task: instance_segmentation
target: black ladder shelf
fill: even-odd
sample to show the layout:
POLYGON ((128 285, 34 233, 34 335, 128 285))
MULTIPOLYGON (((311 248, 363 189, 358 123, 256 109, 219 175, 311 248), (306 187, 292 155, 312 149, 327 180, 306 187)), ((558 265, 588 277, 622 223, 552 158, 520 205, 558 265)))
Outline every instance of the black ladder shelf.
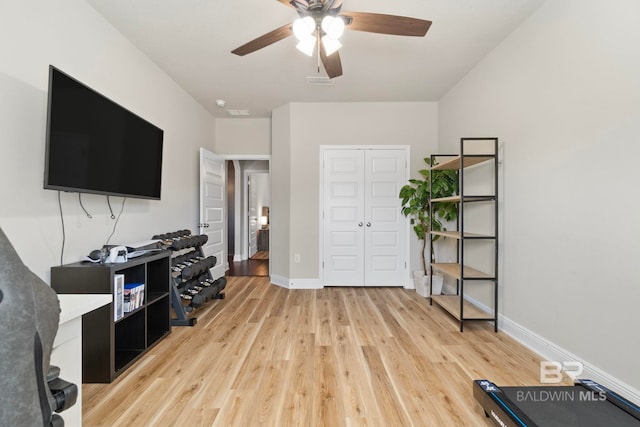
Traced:
POLYGON ((208 235, 192 235, 190 230, 181 230, 153 236, 152 240, 161 240, 166 248, 174 252, 171 261, 171 267, 172 285, 170 291, 172 305, 176 317, 171 319, 171 326, 194 326, 198 318, 188 315, 207 302, 217 299, 225 299, 222 291, 226 286, 227 281, 224 277, 213 279, 210 269, 217 264, 217 258, 213 256, 205 257, 202 247, 208 240, 208 235))

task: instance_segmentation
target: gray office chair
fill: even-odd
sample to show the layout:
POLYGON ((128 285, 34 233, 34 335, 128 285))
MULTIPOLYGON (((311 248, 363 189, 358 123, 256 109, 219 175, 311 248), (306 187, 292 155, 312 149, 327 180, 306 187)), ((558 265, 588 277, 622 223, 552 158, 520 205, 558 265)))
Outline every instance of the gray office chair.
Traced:
POLYGON ((50 365, 50 356, 59 321, 60 307, 56 292, 45 283, 25 266, 0 227, 0 426, 64 426, 62 418, 53 412, 59 412, 73 405, 77 397, 77 386, 64 381, 58 377, 59 369, 50 365))

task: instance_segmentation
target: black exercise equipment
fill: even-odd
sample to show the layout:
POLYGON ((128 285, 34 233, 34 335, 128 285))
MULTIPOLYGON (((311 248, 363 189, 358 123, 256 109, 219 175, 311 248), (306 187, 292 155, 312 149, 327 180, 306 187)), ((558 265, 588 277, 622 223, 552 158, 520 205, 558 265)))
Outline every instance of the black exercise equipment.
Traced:
POLYGON ((226 278, 221 278, 214 280, 209 269, 215 267, 217 260, 215 256, 205 257, 202 248, 208 241, 208 235, 191 235, 190 230, 180 230, 178 231, 154 235, 151 239, 162 240, 164 247, 176 253, 171 262, 172 279, 171 296, 172 304, 176 317, 172 319, 172 326, 192 326, 196 324, 197 318, 186 316, 207 302, 216 299, 224 299, 222 291, 226 286, 226 278))
POLYGON ((486 416, 492 418, 495 424, 504 427, 537 427, 551 426, 574 427, 593 427, 597 426, 636 427, 640 426, 640 407, 594 381, 578 379, 573 386, 499 387, 487 380, 476 380, 473 384, 473 395, 482 407, 486 416))

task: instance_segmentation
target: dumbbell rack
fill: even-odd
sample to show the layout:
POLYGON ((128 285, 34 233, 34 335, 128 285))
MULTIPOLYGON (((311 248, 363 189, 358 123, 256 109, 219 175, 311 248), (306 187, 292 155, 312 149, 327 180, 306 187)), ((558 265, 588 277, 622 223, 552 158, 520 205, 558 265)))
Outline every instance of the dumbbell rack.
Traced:
POLYGON ((171 268, 172 284, 170 293, 172 305, 176 318, 171 319, 172 326, 194 326, 198 318, 188 315, 208 301, 225 298, 222 292, 226 285, 226 281, 224 277, 213 280, 210 269, 217 264, 217 258, 213 256, 205 257, 202 248, 208 239, 208 235, 191 235, 190 230, 179 230, 179 231, 153 236, 152 240, 161 240, 166 248, 174 252, 171 261, 171 268))

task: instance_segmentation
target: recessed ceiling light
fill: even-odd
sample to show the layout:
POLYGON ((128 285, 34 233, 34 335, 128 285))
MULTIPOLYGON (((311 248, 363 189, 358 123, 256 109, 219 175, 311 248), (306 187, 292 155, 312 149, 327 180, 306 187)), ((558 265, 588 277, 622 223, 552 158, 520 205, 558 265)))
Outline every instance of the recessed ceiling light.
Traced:
POLYGON ((222 99, 218 99, 217 101, 216 99, 216 103, 218 107, 223 108, 225 107, 226 103, 226 101, 222 99))

